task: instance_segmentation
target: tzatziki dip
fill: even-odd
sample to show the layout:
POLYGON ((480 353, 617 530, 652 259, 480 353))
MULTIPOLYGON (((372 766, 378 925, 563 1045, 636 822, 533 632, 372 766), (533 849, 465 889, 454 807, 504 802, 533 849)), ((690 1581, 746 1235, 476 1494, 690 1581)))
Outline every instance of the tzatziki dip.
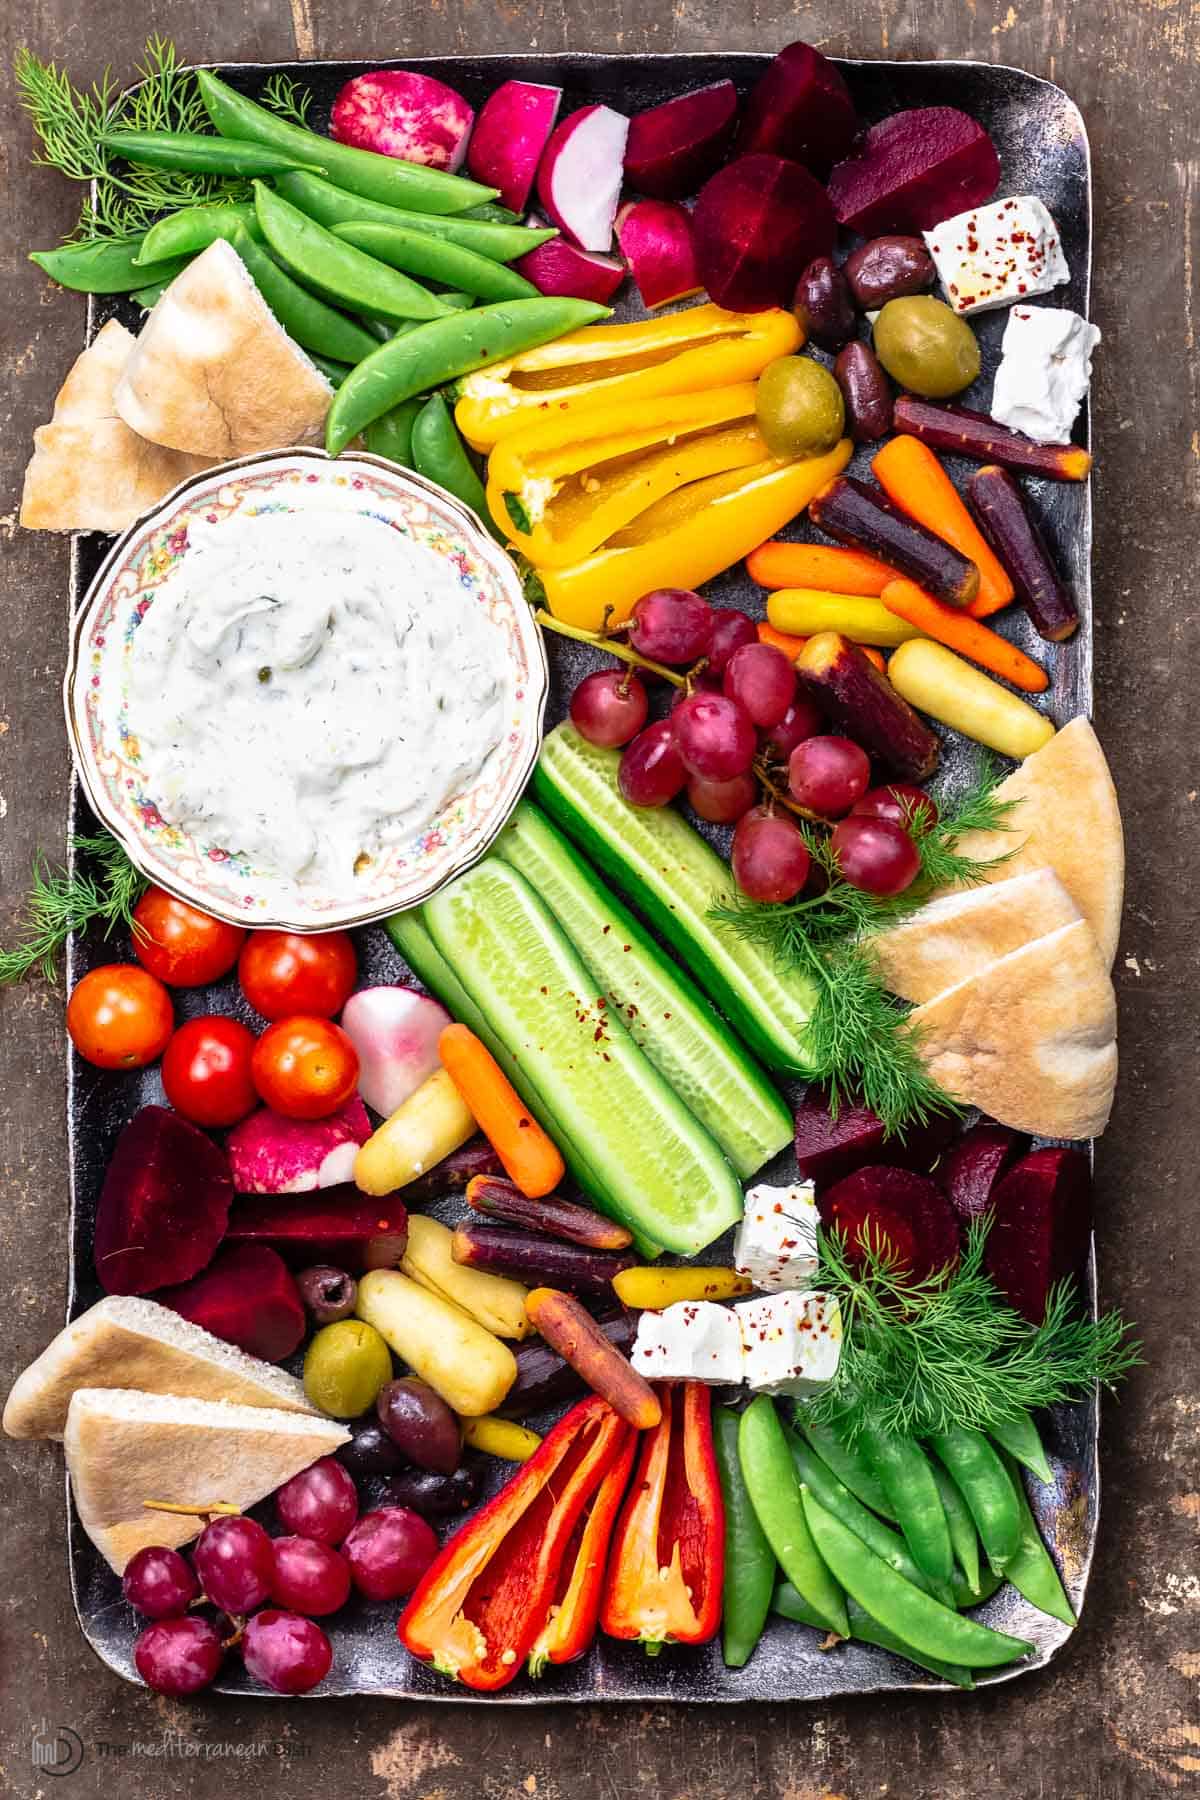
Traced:
POLYGON ((386 847, 415 840, 483 769, 505 733, 513 703, 512 678, 501 631, 460 583, 454 565, 381 521, 352 512, 305 510, 190 526, 189 548, 160 587, 134 635, 125 727, 137 739, 145 786, 163 818, 205 844, 242 855, 264 873, 338 895, 352 890, 355 876, 386 847))

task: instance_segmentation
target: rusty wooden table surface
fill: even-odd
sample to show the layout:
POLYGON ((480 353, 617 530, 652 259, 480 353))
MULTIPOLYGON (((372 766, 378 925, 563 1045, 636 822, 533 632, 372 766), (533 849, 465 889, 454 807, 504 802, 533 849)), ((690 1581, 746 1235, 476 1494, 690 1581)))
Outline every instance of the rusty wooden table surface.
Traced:
MULTIPOLYGON (((1096 603, 1097 719, 1123 799, 1130 853, 1127 908, 1118 966, 1123 1063, 1117 1107, 1097 1161, 1103 1296, 1138 1320, 1148 1360, 1103 1421, 1105 1507, 1087 1613, 1074 1641, 1050 1669, 986 1695, 849 1701, 821 1707, 651 1710, 413 1706, 381 1702, 175 1704, 127 1686, 95 1662, 74 1625, 63 1552, 61 1458, 43 1445, 0 1443, 0 1793, 85 1796, 354 1795, 359 1800, 757 1799, 1104 1799, 1188 1791, 1200 1774, 1200 1392, 1197 1035, 1200 612, 1195 575, 1200 514, 1200 382, 1196 242, 1200 235, 1200 5, 1197 0, 844 0, 795 9, 775 0, 734 7, 717 0, 407 0, 5 0, 0 9, 0 364, 3 380, 0 450, 0 926, 10 926, 36 849, 61 850, 69 770, 58 695, 66 641, 67 542, 17 528, 20 481, 32 437, 81 342, 83 301, 46 283, 24 251, 55 242, 71 221, 74 196, 58 176, 29 168, 30 139, 7 72, 20 43, 65 60, 76 78, 129 71, 148 30, 170 33, 188 59, 378 58, 472 50, 769 50, 802 35, 834 54, 975 57, 1020 65, 1062 83, 1083 107, 1096 165, 1096 320, 1105 332, 1094 392, 1097 474, 1096 603), (58 1780, 35 1767, 35 1746, 61 1726, 79 1736, 81 1767, 58 1780)), ((61 1324, 65 1288, 64 1069, 61 995, 34 985, 0 997, 0 1251, 7 1297, 0 1348, 2 1390, 61 1324)))

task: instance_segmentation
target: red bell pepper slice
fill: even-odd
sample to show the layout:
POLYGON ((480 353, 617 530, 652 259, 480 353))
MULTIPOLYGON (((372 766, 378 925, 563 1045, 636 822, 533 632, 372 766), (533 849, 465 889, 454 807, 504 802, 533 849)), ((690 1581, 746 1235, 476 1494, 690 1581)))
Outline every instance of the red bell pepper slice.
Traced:
POLYGON ((623 1448, 629 1429, 606 1402, 595 1395, 580 1402, 564 1416, 502 1490, 445 1545, 418 1584, 398 1622, 398 1635, 410 1653, 478 1692, 493 1692, 508 1684, 519 1671, 547 1617, 565 1551, 579 1518, 623 1448))
POLYGON ((555 1599, 546 1622, 529 1655, 529 1672, 535 1676, 542 1674, 546 1664, 563 1664, 584 1655, 591 1645, 596 1633, 608 1551, 618 1510, 627 1486, 637 1444, 637 1433, 628 1426, 626 1442, 601 1483, 589 1510, 578 1520, 562 1563, 555 1599))
POLYGON ((700 1383, 657 1384, 663 1411, 661 1424, 644 1435, 637 1471, 615 1532, 601 1614, 602 1629, 612 1637, 642 1640, 653 1653, 665 1643, 702 1644, 714 1635, 720 1622, 724 1568, 724 1510, 713 1443, 710 1390, 700 1383))

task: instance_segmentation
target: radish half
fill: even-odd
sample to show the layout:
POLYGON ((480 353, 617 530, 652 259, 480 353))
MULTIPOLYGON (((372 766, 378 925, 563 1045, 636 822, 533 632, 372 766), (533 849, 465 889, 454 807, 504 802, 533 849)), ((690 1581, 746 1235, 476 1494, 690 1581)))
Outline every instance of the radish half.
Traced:
POLYGON ((458 92, 432 77, 402 70, 368 72, 353 78, 340 89, 331 112, 330 135, 341 143, 449 172, 456 172, 463 162, 474 117, 473 110, 458 92))
POLYGON ((604 105, 595 104, 576 111, 558 125, 549 139, 537 176, 537 192, 549 219, 583 250, 608 253, 612 242, 613 222, 619 202, 629 119, 604 105))
POLYGON ((516 80, 505 81, 486 101, 478 115, 468 148, 467 165, 470 173, 478 182, 498 189, 500 204, 519 213, 525 209, 540 161, 555 124, 562 95, 560 88, 516 80))
POLYGON ((684 207, 672 202, 647 199, 631 202, 620 208, 616 218, 616 233, 619 245, 646 308, 651 309, 700 292, 690 215, 684 207))
MULTIPOLYGON (((582 250, 561 236, 537 246, 512 265, 545 296, 577 298, 605 304, 625 279, 626 268, 618 258, 582 250)), ((531 214, 525 222, 532 229, 543 229, 546 221, 531 214)))

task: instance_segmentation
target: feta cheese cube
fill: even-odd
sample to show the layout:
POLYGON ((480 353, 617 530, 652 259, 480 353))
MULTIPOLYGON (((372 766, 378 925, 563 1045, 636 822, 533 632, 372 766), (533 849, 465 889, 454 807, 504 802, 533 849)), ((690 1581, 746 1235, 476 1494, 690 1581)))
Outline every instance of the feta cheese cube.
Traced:
POLYGON ((1071 309, 1014 306, 1010 311, 1002 341, 1002 358, 995 377, 992 414, 999 422, 1041 443, 1068 444, 1080 406, 1091 380, 1091 355, 1102 335, 1098 329, 1071 309))
POLYGON ((632 1366, 648 1380, 691 1380, 713 1385, 741 1384, 743 1377, 742 1332, 733 1311, 712 1302, 678 1302, 661 1311, 643 1311, 639 1317, 636 1337, 630 1358, 632 1366))
POLYGON ((1021 195, 963 212, 922 233, 951 306, 958 314, 972 314, 1043 294, 1069 279, 1069 267, 1062 251, 1058 228, 1043 202, 1034 195, 1021 195))
POLYGON ((781 1293, 738 1303, 735 1307, 741 1329, 745 1361, 745 1378, 752 1391, 800 1396, 816 1393, 829 1384, 837 1370, 841 1351, 842 1327, 837 1300, 821 1292, 808 1291, 781 1293))
POLYGON ((735 1270, 765 1292, 809 1288, 818 1268, 817 1239, 818 1218, 812 1181, 779 1187, 762 1184, 747 1190, 744 1216, 735 1236, 733 1258, 735 1270))

